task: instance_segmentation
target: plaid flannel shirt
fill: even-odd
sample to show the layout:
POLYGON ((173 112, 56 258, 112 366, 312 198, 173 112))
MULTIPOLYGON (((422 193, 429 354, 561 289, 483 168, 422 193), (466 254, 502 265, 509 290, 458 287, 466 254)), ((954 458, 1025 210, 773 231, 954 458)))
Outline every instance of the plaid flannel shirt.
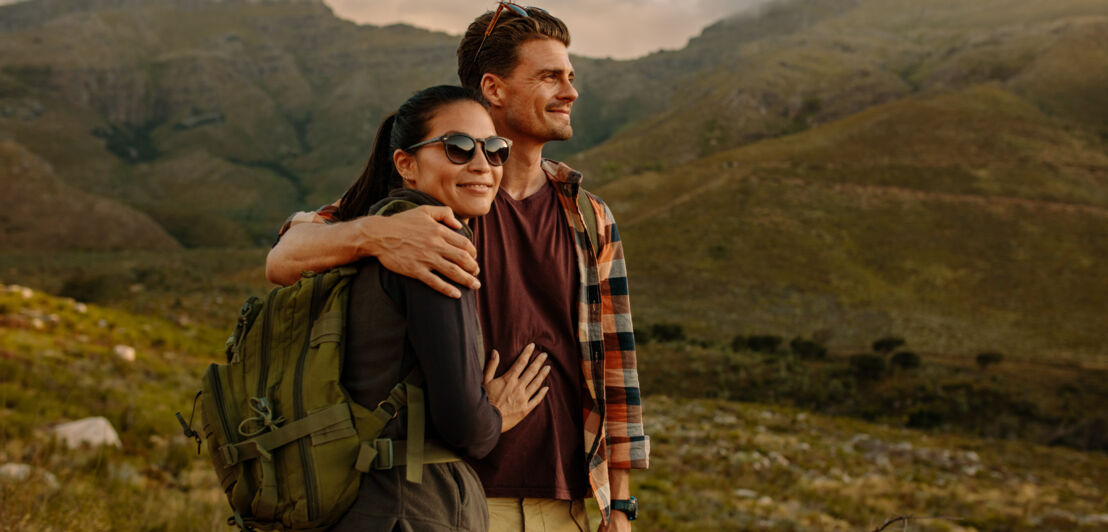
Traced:
MULTIPOLYGON (((580 282, 578 293, 578 338, 581 354, 581 366, 587 392, 592 400, 584 409, 584 438, 587 472, 592 491, 606 522, 610 514, 611 489, 608 469, 646 469, 649 464, 649 437, 644 433, 641 401, 626 268, 621 239, 611 211, 599 198, 581 188, 582 174, 559 162, 544 160, 542 169, 554 184, 576 242, 576 253, 580 282), (577 201, 578 193, 586 193, 597 218, 598 256, 594 254, 577 201)), ((336 203, 322 207, 313 213, 295 213, 282 227, 281 234, 293 224, 304 222, 332 222, 337 209, 336 203)))

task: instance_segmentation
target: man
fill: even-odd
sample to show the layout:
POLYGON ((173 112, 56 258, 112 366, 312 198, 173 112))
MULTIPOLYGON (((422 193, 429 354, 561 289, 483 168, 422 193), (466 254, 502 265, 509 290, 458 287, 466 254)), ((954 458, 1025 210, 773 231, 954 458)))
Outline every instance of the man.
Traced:
MULTIPOLYGON (((486 343, 511 358, 530 342, 547 354, 551 369, 546 400, 514 429, 504 434, 490 456, 474 464, 488 495, 492 530, 577 530, 586 523, 582 500, 591 493, 602 511, 601 531, 627 531, 637 507, 629 489, 629 470, 648 467, 649 438, 644 434, 622 245, 610 210, 595 195, 586 195, 597 225, 596 253, 578 202, 581 174, 560 163, 542 159, 542 147, 548 141, 568 139, 573 133, 569 114, 578 95, 568 54, 569 34, 563 22, 542 10, 502 2, 496 11, 479 16, 469 27, 458 48, 458 72, 463 85, 480 91, 488 101, 496 130, 513 141, 512 154, 505 166, 501 189, 489 214, 475 221, 475 242, 472 247, 437 222, 457 224, 448 211, 425 209, 405 218, 366 218, 328 225, 297 222, 327 221, 333 205, 315 214, 298 213, 267 260, 267 273, 274 282, 291 283, 301 270, 321 270, 374 254, 388 268, 420 279, 450 296, 457 290, 434 272, 476 289, 486 343), (479 271, 478 281, 467 274, 479 271)), ((499 365, 497 351, 490 354, 490 371, 499 365)))

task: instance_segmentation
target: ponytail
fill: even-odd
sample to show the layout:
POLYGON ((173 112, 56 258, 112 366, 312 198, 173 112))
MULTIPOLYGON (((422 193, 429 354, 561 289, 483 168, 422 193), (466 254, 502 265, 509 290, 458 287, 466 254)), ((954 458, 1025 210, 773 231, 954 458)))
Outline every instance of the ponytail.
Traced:
POLYGON ((402 180, 393 163, 393 153, 398 149, 404 149, 419 142, 428 135, 429 122, 440 107, 459 101, 471 101, 487 108, 487 104, 473 91, 455 86, 439 85, 419 91, 401 105, 399 109, 384 120, 377 133, 370 157, 360 177, 343 196, 335 216, 340 221, 350 220, 366 215, 371 207, 390 193, 392 189, 403 186, 402 180))
POLYGON ((388 195, 391 189, 401 186, 401 181, 393 163, 393 152, 391 139, 393 127, 396 120, 396 113, 391 113, 382 123, 377 133, 371 155, 360 177, 343 195, 335 217, 341 221, 347 221, 367 214, 370 207, 388 195))

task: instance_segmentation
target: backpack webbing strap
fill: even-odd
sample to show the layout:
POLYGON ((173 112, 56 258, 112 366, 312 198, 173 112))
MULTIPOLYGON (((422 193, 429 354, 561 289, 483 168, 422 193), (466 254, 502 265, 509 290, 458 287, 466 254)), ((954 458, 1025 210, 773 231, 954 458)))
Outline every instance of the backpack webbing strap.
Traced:
POLYGON ((240 443, 225 445, 219 449, 225 466, 229 467, 238 463, 260 457, 264 458, 268 462, 272 461, 272 451, 299 439, 333 427, 349 420, 348 410, 345 404, 335 404, 312 413, 299 420, 284 425, 274 430, 265 433, 240 443))
POLYGON ((592 204, 584 190, 579 188, 577 196, 577 204, 582 216, 590 240, 594 255, 599 256, 599 247, 597 221, 596 212, 592 204))
MULTIPOLYGON (((409 446, 408 441, 402 440, 378 439, 372 441, 362 442, 355 469, 362 472, 368 472, 372 470, 386 470, 397 466, 408 465, 407 459, 409 446)), ((453 450, 433 441, 427 440, 422 447, 422 464, 445 463, 462 460, 453 450)))
POLYGON ((408 427, 407 436, 412 445, 408 445, 406 451, 406 462, 409 466, 406 471, 406 479, 413 483, 421 483, 424 459, 425 424, 425 406, 423 390, 419 386, 407 385, 408 397, 407 413, 408 417, 408 427))

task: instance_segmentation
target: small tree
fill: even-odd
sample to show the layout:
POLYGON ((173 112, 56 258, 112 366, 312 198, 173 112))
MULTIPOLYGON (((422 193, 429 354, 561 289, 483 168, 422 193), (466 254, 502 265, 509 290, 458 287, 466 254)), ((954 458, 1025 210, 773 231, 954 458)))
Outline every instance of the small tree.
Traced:
POLYGON ((765 353, 771 353, 775 352, 782 342, 782 338, 778 336, 768 335, 754 335, 747 338, 747 347, 753 351, 765 353))
POLYGON ((868 353, 852 355, 849 359, 849 363, 852 371, 856 378, 862 381, 875 381, 881 379, 884 375, 886 367, 885 361, 882 356, 868 353))
POLYGON ((652 339, 663 342, 679 341, 687 339, 682 325, 675 323, 658 323, 652 325, 650 329, 650 334, 652 339))
POLYGON ((899 347, 903 346, 906 343, 904 339, 896 337, 884 337, 874 342, 872 347, 875 353, 886 355, 890 353, 899 347))
POLYGON ((999 364, 1003 359, 1003 354, 995 352, 984 352, 976 355, 976 362, 981 369, 985 369, 989 366, 999 364))
POLYGON ((827 349, 820 344, 814 341, 804 339, 800 337, 796 337, 790 343, 791 351, 803 359, 824 359, 827 355, 827 349))
POLYGON ((892 365, 901 369, 911 369, 918 368, 921 364, 921 358, 916 353, 907 351, 900 351, 893 355, 891 362, 892 365))

